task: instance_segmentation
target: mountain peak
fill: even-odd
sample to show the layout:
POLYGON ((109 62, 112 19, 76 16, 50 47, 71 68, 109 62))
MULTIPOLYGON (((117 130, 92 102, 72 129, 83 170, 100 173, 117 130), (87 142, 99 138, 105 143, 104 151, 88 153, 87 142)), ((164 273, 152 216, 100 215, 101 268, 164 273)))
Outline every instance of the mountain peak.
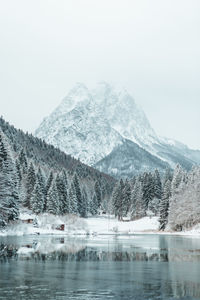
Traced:
MULTIPOLYGON (((140 149, 142 148, 163 161, 167 161, 172 165, 177 162, 175 150, 180 151, 186 150, 176 146, 172 147, 171 143, 163 140, 158 137, 149 122, 144 112, 136 103, 131 95, 126 89, 113 88, 109 83, 103 81, 97 84, 97 87, 91 91, 82 83, 77 83, 50 116, 44 120, 36 132, 36 136, 43 139, 85 163, 93 166, 112 153, 116 149, 120 151, 127 149, 127 140, 138 145, 140 149)), ((148 157, 147 153, 143 152, 131 144, 129 155, 134 148, 138 153, 141 152, 141 156, 138 160, 144 161, 142 155, 148 157)), ((191 165, 192 162, 182 157, 181 160, 191 165)), ((151 162, 148 167, 154 165, 153 160, 158 163, 156 159, 151 158, 151 162)), ((191 153, 186 153, 189 159, 191 153)), ((194 153, 193 158, 199 154, 194 153)), ((110 174, 113 173, 108 167, 110 174)), ((122 166, 123 169, 123 162, 121 162, 122 166)))
POLYGON ((91 91, 92 96, 93 94, 94 101, 99 101, 100 99, 100 101, 104 100, 104 99, 109 97, 109 96, 112 92, 113 91, 113 87, 108 83, 104 81, 100 81, 102 82, 97 83, 96 87, 91 91))
POLYGON ((88 91, 88 89, 84 83, 80 82, 76 82, 74 86, 70 91, 69 94, 71 92, 75 93, 73 92, 80 91, 88 91))
POLYGON ((79 158, 83 163, 94 164, 107 155, 117 146, 122 144, 124 139, 128 139, 141 145, 144 141, 150 143, 157 138, 147 119, 143 111, 139 110, 133 99, 125 89, 117 91, 108 83, 103 81, 98 83, 96 88, 91 91, 82 83, 77 83, 70 91, 59 106, 55 110, 49 118, 45 119, 36 132, 37 136, 42 138, 60 148, 67 153, 79 158))
POLYGON ((73 101, 81 101, 85 99, 90 93, 88 89, 83 83, 77 82, 74 86, 69 92, 68 95, 63 99, 65 100, 69 98, 69 97, 73 97, 73 101))

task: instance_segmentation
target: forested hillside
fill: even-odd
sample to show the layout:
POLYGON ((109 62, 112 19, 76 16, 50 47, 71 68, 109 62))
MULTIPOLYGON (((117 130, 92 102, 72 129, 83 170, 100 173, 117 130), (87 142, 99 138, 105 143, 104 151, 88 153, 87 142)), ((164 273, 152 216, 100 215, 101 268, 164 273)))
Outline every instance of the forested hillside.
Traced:
POLYGON ((84 217, 90 214, 96 214, 98 208, 105 208, 110 198, 115 181, 113 178, 81 163, 81 162, 75 159, 43 141, 29 134, 17 129, 5 122, 3 118, 0 118, 0 223, 3 227, 9 222, 18 218, 20 207, 26 207, 32 210, 36 214, 44 212, 48 212, 54 214, 67 214, 65 213, 77 214, 84 217))
POLYGON ((74 214, 83 217, 90 215, 96 215, 100 209, 113 214, 122 222, 126 216, 130 220, 135 220, 147 216, 159 216, 160 230, 169 229, 179 231, 189 228, 200 222, 200 167, 194 167, 191 171, 187 172, 178 164, 174 171, 167 169, 163 177, 157 169, 153 172, 146 172, 134 177, 130 180, 122 180, 116 181, 111 177, 83 164, 79 161, 75 159, 43 141, 11 126, 0 117, 0 226, 4 227, 10 222, 15 221, 19 216, 20 208, 24 207, 31 210, 36 214, 44 213, 45 212, 56 215, 74 214))
POLYGON ((157 169, 154 173, 144 173, 136 177, 129 181, 120 180, 116 185, 113 191, 112 200, 112 212, 118 217, 119 221, 128 216, 130 219, 135 220, 147 216, 159 216, 160 230, 166 230, 181 231, 192 227, 195 225, 200 223, 200 167, 196 166, 191 171, 187 172, 178 164, 173 173, 169 168, 162 179, 157 169))

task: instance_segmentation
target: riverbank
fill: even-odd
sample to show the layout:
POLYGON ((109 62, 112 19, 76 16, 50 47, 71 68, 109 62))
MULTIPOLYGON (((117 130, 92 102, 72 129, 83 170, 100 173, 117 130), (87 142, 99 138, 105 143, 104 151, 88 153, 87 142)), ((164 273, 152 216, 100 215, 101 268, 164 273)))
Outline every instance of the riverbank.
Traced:
POLYGON ((124 220, 126 221, 118 221, 114 216, 110 215, 106 215, 94 217, 90 217, 86 219, 80 218, 76 216, 72 215, 62 216, 55 216, 47 214, 44 214, 36 216, 31 214, 21 213, 20 216, 20 220, 16 223, 9 226, 5 229, 0 232, 0 236, 12 236, 35 235, 69 235, 92 236, 113 235, 117 236, 121 235, 148 234, 162 234, 185 235, 200 237, 200 224, 199 224, 187 231, 179 232, 168 232, 170 231, 160 232, 159 229, 159 224, 158 217, 145 217, 138 220, 132 221, 124 220), (24 220, 34 220, 31 224, 24 222, 24 220))

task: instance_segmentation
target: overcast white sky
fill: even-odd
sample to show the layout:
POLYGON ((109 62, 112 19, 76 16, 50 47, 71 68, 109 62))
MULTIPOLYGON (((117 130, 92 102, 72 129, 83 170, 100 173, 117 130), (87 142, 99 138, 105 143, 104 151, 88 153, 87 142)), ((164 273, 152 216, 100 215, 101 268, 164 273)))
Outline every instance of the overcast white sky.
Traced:
POLYGON ((42 119, 50 113, 59 103, 76 82, 82 82, 89 86, 102 80, 126 87, 146 113, 152 125, 158 134, 179 140, 194 148, 200 148, 200 4, 200 0, 16 0, 0 0, 0 114, 16 127, 30 131, 34 131, 42 119))

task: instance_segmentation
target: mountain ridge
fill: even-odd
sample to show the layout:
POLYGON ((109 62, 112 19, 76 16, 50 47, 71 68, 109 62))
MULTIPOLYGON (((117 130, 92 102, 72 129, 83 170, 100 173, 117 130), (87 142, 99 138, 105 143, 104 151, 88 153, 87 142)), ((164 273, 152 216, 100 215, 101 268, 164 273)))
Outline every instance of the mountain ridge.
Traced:
MULTIPOLYGON (((105 158, 113 153, 113 157, 116 156, 116 149, 126 148, 129 139, 133 144, 130 147, 138 152, 137 144, 140 148, 141 156, 140 163, 142 168, 144 157, 144 150, 151 154, 149 165, 146 163, 146 170, 150 172, 152 164, 151 160, 155 161, 155 156, 159 167, 164 165, 173 168, 178 162, 187 169, 191 168, 193 164, 200 163, 200 151, 191 150, 185 145, 171 139, 164 138, 160 138, 152 127, 143 110, 138 106, 133 98, 125 89, 121 90, 117 90, 106 82, 102 82, 97 85, 96 89, 90 90, 83 84, 79 83, 75 85, 57 108, 51 113, 49 117, 45 118, 35 133, 36 136, 57 147, 66 153, 70 154, 85 163, 105 171, 112 168, 112 166, 105 166, 105 158), (103 166, 99 163, 104 161, 103 166)), ((127 158, 131 163, 133 155, 131 153, 127 158)), ((120 168, 115 177, 121 177, 120 168)), ((130 176, 134 175, 134 170, 132 170, 130 176)), ((162 172, 164 167, 161 167, 162 172)), ((106 160, 108 165, 110 163, 106 160)))

